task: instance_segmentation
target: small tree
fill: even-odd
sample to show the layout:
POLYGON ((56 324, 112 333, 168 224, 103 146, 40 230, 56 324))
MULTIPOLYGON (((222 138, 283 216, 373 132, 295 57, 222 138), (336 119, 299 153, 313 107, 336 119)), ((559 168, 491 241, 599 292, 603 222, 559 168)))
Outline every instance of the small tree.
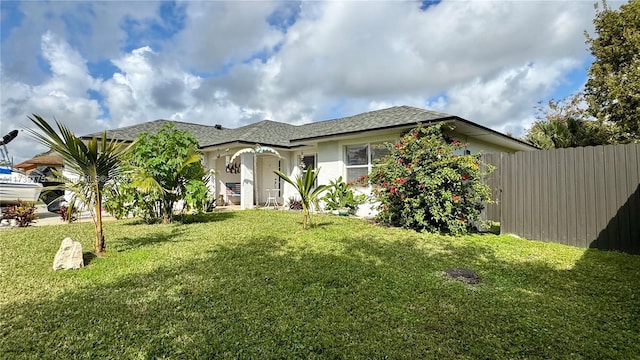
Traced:
POLYGON ((189 132, 177 130, 172 124, 164 126, 156 135, 141 134, 138 138, 127 159, 127 176, 122 178, 121 194, 116 194, 114 202, 123 202, 122 199, 132 198, 131 209, 134 215, 140 215, 150 222, 161 221, 166 224, 172 221, 174 205, 178 200, 188 200, 192 204, 200 205, 206 203, 206 186, 203 180, 205 173, 200 161, 202 157, 197 141, 189 132))
POLYGON ((41 131, 30 130, 31 134, 40 142, 61 155, 65 162, 65 166, 79 177, 75 179, 67 179, 56 173, 64 182, 64 187, 72 192, 71 207, 76 200, 82 201, 88 208, 94 223, 96 239, 94 245, 94 251, 98 256, 107 249, 103 233, 102 222, 102 203, 103 191, 105 184, 118 176, 120 170, 121 158, 128 151, 129 147, 120 142, 107 140, 106 130, 99 140, 95 137, 85 142, 74 134, 64 125, 56 121, 58 132, 41 117, 34 114, 30 119, 41 131))
POLYGON ((319 197, 320 193, 327 189, 327 185, 320 185, 314 187, 320 169, 316 170, 310 167, 301 174, 292 179, 280 171, 276 170, 273 172, 294 187, 299 194, 301 199, 303 218, 303 229, 307 229, 307 224, 310 217, 310 213, 309 211, 312 204, 316 203, 319 197))
POLYGON ((481 162, 478 155, 455 155, 454 151, 464 148, 458 140, 450 140, 444 134, 440 125, 432 125, 425 127, 419 126, 403 136, 396 145, 387 144, 389 155, 382 159, 366 179, 373 187, 373 196, 380 202, 378 218, 384 224, 411 229, 456 234, 466 233, 473 223, 480 220, 480 213, 486 202, 490 201, 490 188, 482 182, 482 176, 491 170, 490 166, 481 162))

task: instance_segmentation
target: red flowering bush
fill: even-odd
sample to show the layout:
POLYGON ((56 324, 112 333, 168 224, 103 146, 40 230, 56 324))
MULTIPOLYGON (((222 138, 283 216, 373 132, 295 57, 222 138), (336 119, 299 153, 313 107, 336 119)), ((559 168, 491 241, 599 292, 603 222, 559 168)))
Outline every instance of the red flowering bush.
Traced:
POLYGON ((454 155, 454 151, 462 149, 465 145, 456 140, 450 141, 443 133, 440 124, 426 127, 417 127, 401 138, 400 142, 394 145, 387 144, 390 153, 366 179, 373 187, 373 195, 380 203, 378 220, 389 225, 418 230, 456 234, 462 234, 469 231, 472 223, 480 220, 480 213, 486 203, 490 201, 490 188, 482 182, 482 176, 493 170, 490 165, 481 163, 478 155, 454 155))

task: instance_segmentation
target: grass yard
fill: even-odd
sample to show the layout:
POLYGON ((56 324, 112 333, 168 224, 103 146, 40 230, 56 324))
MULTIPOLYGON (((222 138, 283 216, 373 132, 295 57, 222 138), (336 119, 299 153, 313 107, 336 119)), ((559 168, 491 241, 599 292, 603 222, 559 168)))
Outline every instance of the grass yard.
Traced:
POLYGON ((88 223, 0 231, 0 358, 196 358, 314 358, 563 359, 632 359, 640 355, 640 257, 515 239, 507 236, 477 235, 455 238, 373 226, 359 219, 314 215, 312 229, 301 231, 301 213, 255 210, 207 214, 203 222, 184 225, 139 225, 131 221, 106 223, 107 256, 91 260, 86 268, 75 271, 51 271, 52 261, 61 241, 66 235, 82 242, 86 252, 91 249, 94 228, 88 223), (483 279, 477 286, 446 279, 441 272, 451 267, 474 269, 483 279))

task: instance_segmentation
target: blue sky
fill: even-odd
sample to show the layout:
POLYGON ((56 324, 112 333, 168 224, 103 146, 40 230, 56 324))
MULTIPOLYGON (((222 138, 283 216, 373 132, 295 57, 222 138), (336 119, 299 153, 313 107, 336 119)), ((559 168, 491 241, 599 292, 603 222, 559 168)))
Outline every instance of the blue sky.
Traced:
MULTIPOLYGON (((583 31, 592 32, 593 1, 354 1, 350 2, 202 1, 159 2, 153 1, 1 1, 0 58, 0 132, 29 127, 27 116, 33 113, 64 122, 80 134, 139 123, 160 118, 235 127, 266 119, 298 124, 350 115, 396 105, 409 105, 454 114, 500 131, 521 135, 535 119, 533 110, 539 101, 562 98, 582 89, 591 60, 585 45, 583 31)), ((10 149, 16 160, 27 158, 42 150, 23 133, 10 149)))

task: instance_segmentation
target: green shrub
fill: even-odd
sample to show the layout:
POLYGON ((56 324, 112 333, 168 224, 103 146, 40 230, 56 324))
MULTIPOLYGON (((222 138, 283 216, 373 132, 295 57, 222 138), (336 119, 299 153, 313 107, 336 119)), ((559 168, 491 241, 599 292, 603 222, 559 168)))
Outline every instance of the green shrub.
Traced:
POLYGON ((197 179, 190 179, 185 186, 185 193, 184 200, 187 208, 193 210, 198 213, 207 211, 207 206, 211 200, 208 196, 208 189, 203 180, 197 179))
POLYGON ((344 182, 342 177, 340 177, 334 181, 330 181, 329 187, 326 194, 322 199, 325 203, 325 210, 334 210, 347 209, 350 214, 355 214, 358 208, 358 206, 364 203, 366 199, 364 194, 355 195, 350 185, 344 182))
POLYGON ((154 134, 141 133, 125 159, 127 164, 125 174, 119 178, 117 183, 111 184, 107 198, 107 204, 106 209, 117 218, 131 214, 142 217, 147 223, 154 223, 159 222, 168 223, 172 221, 174 213, 174 204, 182 200, 189 206, 199 211, 206 208, 207 200, 207 190, 204 181, 205 174, 201 162, 202 157, 197 140, 188 132, 176 129, 174 125, 165 125, 158 133, 154 134))
POLYGON ((18 204, 16 205, 9 206, 2 210, 2 219, 10 220, 15 219, 17 223, 18 227, 27 227, 32 222, 38 218, 36 212, 35 203, 18 200, 18 204))
MULTIPOLYGON (((135 189, 130 181, 122 181, 118 182, 110 182, 105 185, 103 207, 104 205, 105 210, 115 218, 119 220, 127 217, 131 213, 135 213, 135 210, 133 206, 135 199, 135 189)), ((123 179, 127 179, 125 176, 123 179)))
POLYGON ((397 144, 386 144, 390 152, 366 179, 373 187, 373 196, 380 203, 378 220, 388 225, 417 230, 458 234, 467 233, 475 222, 480 221, 480 213, 486 203, 490 201, 490 188, 482 182, 482 176, 491 171, 490 165, 481 163, 478 155, 455 155, 453 151, 463 149, 464 145, 454 139, 450 139, 444 134, 440 125, 434 125, 425 127, 419 126, 403 136, 397 144))
POLYGON ((77 219, 77 208, 64 205, 61 205, 57 212, 60 216, 61 220, 65 222, 71 222, 77 219))
POLYGON ((312 206, 317 207, 319 196, 323 191, 327 189, 327 185, 321 185, 315 186, 315 185, 320 169, 314 169, 310 167, 294 178, 291 178, 279 170, 274 170, 274 173, 288 183, 291 184, 298 193, 303 215, 303 229, 307 229, 307 225, 310 218, 310 211, 312 206))

